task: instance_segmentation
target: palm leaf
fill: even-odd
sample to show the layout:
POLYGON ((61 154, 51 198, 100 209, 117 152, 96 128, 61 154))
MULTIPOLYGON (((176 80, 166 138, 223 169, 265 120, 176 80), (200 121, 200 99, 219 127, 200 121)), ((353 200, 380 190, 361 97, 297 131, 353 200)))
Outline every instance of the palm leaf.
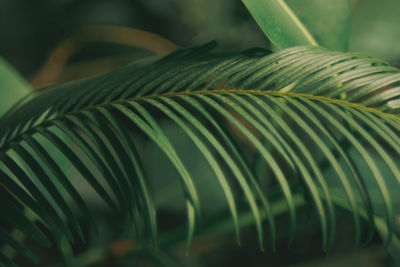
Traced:
MULTIPOLYGON (((95 228, 95 220, 77 187, 78 180, 72 181, 65 171, 51 157, 47 150, 56 149, 61 152, 81 175, 80 179, 87 182, 104 202, 120 216, 126 227, 134 225, 138 242, 158 241, 157 208, 153 200, 153 192, 135 136, 141 135, 152 141, 167 158, 177 171, 185 198, 188 220, 188 248, 198 229, 206 227, 202 213, 202 202, 197 185, 198 179, 187 167, 160 123, 166 120, 177 125, 195 145, 198 151, 205 159, 220 185, 232 218, 231 224, 239 241, 243 219, 237 203, 243 199, 247 202, 262 248, 265 231, 263 221, 267 220, 272 249, 276 245, 275 201, 262 182, 263 177, 255 172, 250 160, 248 150, 256 151, 268 171, 273 188, 285 202, 289 218, 289 244, 295 238, 297 219, 297 186, 301 186, 304 199, 315 208, 321 227, 323 249, 329 249, 334 243, 336 224, 336 207, 343 207, 351 213, 354 220, 355 246, 359 246, 364 221, 368 223, 369 233, 365 239, 367 243, 373 235, 375 217, 380 217, 387 227, 386 245, 393 239, 395 214, 393 192, 388 183, 398 185, 400 178, 398 166, 400 120, 397 114, 399 109, 399 70, 382 61, 360 54, 331 52, 317 47, 296 47, 271 54, 261 49, 253 49, 237 54, 220 54, 211 52, 214 43, 179 51, 145 66, 127 65, 104 75, 41 90, 29 100, 19 104, 0 119, 0 178, 4 208, 17 221, 1 218, 40 244, 48 244, 47 238, 10 198, 26 209, 31 210, 58 240, 64 235, 74 242, 68 222, 83 240, 78 218, 84 216, 95 228), (338 204, 331 182, 338 182, 345 201, 338 204), (72 212, 67 196, 75 203, 82 214, 72 212), (381 214, 373 205, 382 201, 385 213, 381 214), (361 175, 362 169, 369 169, 372 175, 370 180, 361 175), (333 170, 328 177, 327 170, 333 170)), ((1 230, 0 239, 23 255, 33 259, 30 253, 7 233, 6 228, 1 230)))

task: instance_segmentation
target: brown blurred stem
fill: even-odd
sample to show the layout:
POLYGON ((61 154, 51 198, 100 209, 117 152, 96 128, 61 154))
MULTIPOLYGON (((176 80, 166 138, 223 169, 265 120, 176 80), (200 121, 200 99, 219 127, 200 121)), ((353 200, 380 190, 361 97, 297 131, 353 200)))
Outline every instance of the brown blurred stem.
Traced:
POLYGON ((34 88, 38 88, 50 83, 54 82, 61 73, 69 58, 78 51, 83 46, 87 43, 101 42, 105 42, 131 46, 147 50, 159 55, 166 55, 180 48, 179 46, 159 35, 147 32, 142 30, 117 26, 87 26, 76 32, 74 35, 58 44, 51 52, 47 60, 39 72, 35 75, 31 81, 31 83, 34 88))

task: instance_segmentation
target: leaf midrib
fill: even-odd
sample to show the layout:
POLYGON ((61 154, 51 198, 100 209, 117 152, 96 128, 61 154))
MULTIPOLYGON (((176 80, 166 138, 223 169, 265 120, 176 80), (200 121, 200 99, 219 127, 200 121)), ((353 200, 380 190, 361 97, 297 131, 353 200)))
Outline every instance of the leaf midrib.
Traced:
POLYGON ((213 94, 239 94, 244 95, 248 94, 253 95, 268 95, 280 97, 305 98, 312 100, 323 102, 326 102, 334 104, 343 105, 349 108, 354 108, 372 113, 391 119, 400 120, 400 116, 383 112, 375 108, 367 107, 360 104, 351 102, 344 100, 331 98, 323 96, 320 96, 309 94, 288 92, 274 91, 269 90, 263 91, 252 89, 217 89, 213 90, 199 90, 187 92, 171 92, 160 94, 141 96, 134 97, 123 100, 117 100, 113 103, 119 103, 129 101, 137 101, 154 98, 170 97, 181 96, 181 95, 190 96, 213 94))
POLYGON ((124 99, 119 99, 94 105, 90 105, 78 110, 73 110, 56 116, 24 131, 19 133, 12 138, 4 141, 4 145, 0 147, 0 151, 6 151, 11 143, 17 141, 22 136, 34 132, 37 127, 45 127, 54 121, 59 120, 67 116, 76 115, 85 111, 89 111, 95 109, 102 108, 116 104, 139 101, 149 99, 153 99, 167 97, 192 96, 203 95, 223 94, 226 95, 232 94, 239 95, 267 95, 280 97, 305 98, 311 100, 322 102, 326 102, 343 106, 349 108, 353 108, 378 115, 385 118, 400 121, 400 116, 383 112, 375 108, 367 107, 360 104, 338 99, 335 99, 323 96, 318 96, 310 94, 288 92, 274 91, 269 90, 263 91, 252 89, 248 90, 244 89, 215 89, 213 90, 202 90, 179 92, 169 92, 160 94, 156 94, 140 96, 136 96, 124 99))

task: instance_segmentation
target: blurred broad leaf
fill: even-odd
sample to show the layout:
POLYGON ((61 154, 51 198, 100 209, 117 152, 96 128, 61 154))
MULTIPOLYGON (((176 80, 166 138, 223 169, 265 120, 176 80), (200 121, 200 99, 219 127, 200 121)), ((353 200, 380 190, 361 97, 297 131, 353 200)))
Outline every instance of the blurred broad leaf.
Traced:
POLYGON ((4 114, 10 107, 23 97, 29 93, 31 89, 29 85, 16 71, 10 64, 0 57, 0 89, 1 87, 0 94, 0 116, 4 114))
POLYGON ((298 1, 290 0, 285 1, 281 0, 274 1, 258 0, 242 0, 260 27, 272 42, 280 49, 301 45, 320 45, 335 50, 346 51, 348 46, 349 33, 350 29, 350 9, 348 0, 327 0, 325 1, 311 0, 298 1))

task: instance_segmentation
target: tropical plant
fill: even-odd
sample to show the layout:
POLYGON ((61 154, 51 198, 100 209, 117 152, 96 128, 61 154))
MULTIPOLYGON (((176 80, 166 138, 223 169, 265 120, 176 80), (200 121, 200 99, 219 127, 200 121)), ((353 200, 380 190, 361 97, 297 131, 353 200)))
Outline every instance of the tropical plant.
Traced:
MULTIPOLYGON (((277 1, 243 0, 247 7, 272 42, 279 48, 287 48, 273 53, 261 48, 250 49, 239 53, 213 52, 215 42, 176 51, 164 57, 154 57, 120 67, 106 74, 32 91, 22 98, 0 118, 0 150, 1 218, 0 239, 3 246, 0 256, 1 263, 12 266, 17 253, 36 263, 40 260, 31 250, 36 246, 56 246, 63 254, 65 263, 72 266, 98 263, 109 255, 108 249, 88 250, 92 253, 74 256, 73 245, 101 235, 96 215, 81 187, 86 187, 112 211, 121 230, 121 240, 129 240, 114 247, 114 255, 148 255, 164 266, 175 264, 160 248, 187 238, 186 250, 189 254, 191 245, 196 236, 214 235, 231 231, 235 233, 237 242, 241 244, 243 228, 252 224, 256 230, 259 247, 275 250, 278 241, 284 239, 291 246, 299 232, 299 222, 305 214, 309 221, 318 221, 323 251, 328 251, 334 246, 338 212, 348 213, 346 224, 354 230, 354 247, 369 243, 377 232, 394 259, 399 260, 399 206, 400 100, 400 71, 386 62, 365 54, 337 52, 316 45, 342 51, 347 48, 349 9, 347 1, 327 1, 321 12, 341 13, 328 25, 316 25, 311 14, 304 14, 304 6, 277 1), (178 212, 186 211, 186 220, 179 215, 180 226, 172 227, 159 214, 167 205, 170 191, 178 192, 178 212), (145 157, 144 144, 154 144, 151 157, 145 157), (191 154, 182 155, 181 145, 188 146, 191 154), (217 203, 202 204, 215 196, 217 203), (86 220, 90 230, 81 228, 86 220), (198 172, 198 166, 209 171, 198 172), (171 124, 176 134, 171 133, 171 124)), ((307 1, 311 5, 319 6, 318 1, 307 1)))

